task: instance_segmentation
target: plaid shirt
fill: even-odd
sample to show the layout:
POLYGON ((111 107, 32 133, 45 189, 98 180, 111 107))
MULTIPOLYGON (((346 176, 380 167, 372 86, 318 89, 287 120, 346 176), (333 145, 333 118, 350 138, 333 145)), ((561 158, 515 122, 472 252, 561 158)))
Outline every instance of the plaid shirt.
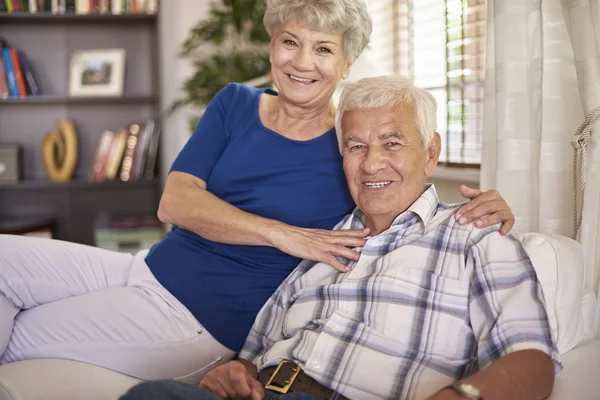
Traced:
MULTIPOLYGON (((351 272, 341 273, 326 264, 303 261, 266 303, 256 320, 240 356, 255 363, 259 369, 276 364, 283 359, 293 360, 310 376, 326 386, 352 399, 424 399, 455 380, 469 375, 512 352, 527 349, 537 349, 551 355, 558 371, 561 367, 555 345, 552 340, 540 286, 530 260, 520 242, 513 237, 499 235, 496 227, 477 229, 471 224, 460 226, 453 217, 459 206, 440 203, 434 188, 431 184, 409 209, 396 218, 389 229, 367 240, 358 262, 350 261, 351 272)), ((364 227, 364 214, 356 210, 338 225, 337 229, 358 229, 364 227)))

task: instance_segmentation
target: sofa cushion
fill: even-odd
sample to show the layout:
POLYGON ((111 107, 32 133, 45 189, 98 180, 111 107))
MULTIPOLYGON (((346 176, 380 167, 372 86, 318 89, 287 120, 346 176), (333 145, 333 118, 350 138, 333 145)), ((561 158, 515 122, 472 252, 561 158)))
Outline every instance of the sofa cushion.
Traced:
POLYGON ((84 363, 66 360, 43 360, 30 360, 13 363, 0 366, 0 400, 38 400, 59 399, 96 400, 117 399, 140 380, 109 370, 84 363))
POLYGON ((557 344, 559 353, 563 354, 574 348, 581 341, 584 330, 584 322, 582 303, 584 297, 583 286, 584 263, 581 246, 578 242, 563 236, 534 233, 517 235, 523 244, 532 261, 543 290, 548 316, 553 337, 557 344))

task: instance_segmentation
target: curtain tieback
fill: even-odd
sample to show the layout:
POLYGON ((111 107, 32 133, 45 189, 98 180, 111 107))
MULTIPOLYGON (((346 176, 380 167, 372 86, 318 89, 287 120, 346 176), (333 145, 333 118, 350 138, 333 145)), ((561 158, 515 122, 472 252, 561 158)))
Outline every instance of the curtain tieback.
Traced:
POLYGON ((573 155, 573 186, 574 226, 573 237, 575 240, 580 227, 583 211, 579 212, 578 206, 578 182, 577 175, 578 153, 581 152, 581 171, 580 175, 581 183, 581 189, 582 203, 584 198, 586 183, 587 155, 587 143, 591 136, 591 132, 594 125, 600 118, 600 107, 598 107, 587 115, 583 123, 578 128, 575 133, 574 138, 571 142, 572 147, 574 148, 573 155))

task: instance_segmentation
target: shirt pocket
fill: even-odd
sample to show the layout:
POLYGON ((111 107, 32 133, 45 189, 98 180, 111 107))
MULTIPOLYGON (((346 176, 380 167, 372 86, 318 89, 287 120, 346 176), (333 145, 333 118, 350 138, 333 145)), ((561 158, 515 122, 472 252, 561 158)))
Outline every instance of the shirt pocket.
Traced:
POLYGON ((450 360, 463 360, 470 357, 472 351, 473 335, 469 319, 468 308, 469 282, 465 280, 460 280, 448 278, 427 271, 407 268, 398 271, 393 278, 386 277, 384 284, 388 293, 389 302, 385 314, 385 320, 380 324, 384 335, 422 354, 441 357, 450 360))

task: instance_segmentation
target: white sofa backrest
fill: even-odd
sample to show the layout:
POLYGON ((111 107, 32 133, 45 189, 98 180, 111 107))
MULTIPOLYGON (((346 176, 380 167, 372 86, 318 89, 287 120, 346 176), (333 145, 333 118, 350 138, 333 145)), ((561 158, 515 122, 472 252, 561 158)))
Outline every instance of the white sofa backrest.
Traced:
POLYGON ((593 325, 594 311, 594 293, 583 293, 584 289, 583 281, 584 269, 583 255, 580 243, 564 236, 542 234, 538 233, 527 233, 518 235, 532 261, 543 290, 548 316, 553 337, 561 354, 566 353, 580 343, 591 331, 593 325))

